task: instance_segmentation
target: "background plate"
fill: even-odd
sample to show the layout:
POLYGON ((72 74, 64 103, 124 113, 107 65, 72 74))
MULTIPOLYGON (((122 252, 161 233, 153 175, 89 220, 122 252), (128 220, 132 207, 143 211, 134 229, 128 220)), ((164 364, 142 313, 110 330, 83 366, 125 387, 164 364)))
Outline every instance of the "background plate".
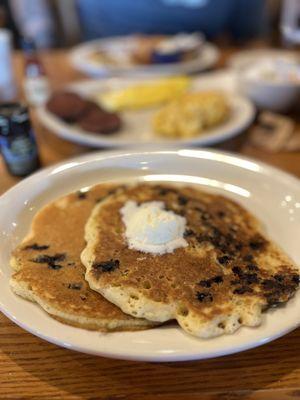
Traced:
MULTIPOLYGON (((239 134, 252 122, 255 112, 254 107, 250 101, 236 93, 236 82, 233 74, 226 72, 201 75, 203 76, 193 79, 192 84, 192 89, 197 90, 211 90, 209 89, 222 90, 228 94, 229 102, 231 106, 231 115, 227 122, 209 130, 205 133, 189 139, 172 140, 157 136, 152 132, 151 123, 154 112, 153 110, 145 110, 121 112, 121 116, 124 122, 124 126, 119 133, 109 135, 95 134, 84 131, 78 127, 73 126, 64 122, 49 112, 44 106, 37 109, 37 115, 42 124, 58 136, 64 139, 84 145, 94 147, 126 147, 139 146, 143 144, 156 145, 171 145, 186 146, 193 145, 206 146, 221 142, 239 134)), ((103 91, 119 89, 142 81, 139 79, 117 78, 113 78, 108 80, 89 80, 76 83, 69 86, 73 90, 85 96, 91 96, 95 93, 100 93, 103 91)))
POLYGON ((135 40, 134 36, 127 37, 121 36, 112 38, 98 39, 76 46, 70 53, 70 60, 73 67, 86 74, 93 77, 121 76, 138 75, 156 75, 185 74, 200 72, 209 68, 215 65, 219 58, 219 52, 216 46, 210 43, 204 43, 201 53, 195 59, 183 62, 161 65, 124 65, 125 63, 121 61, 118 65, 110 66, 88 59, 91 54, 100 49, 105 49, 110 53, 115 54, 117 59, 123 60, 125 55, 131 50, 135 40))

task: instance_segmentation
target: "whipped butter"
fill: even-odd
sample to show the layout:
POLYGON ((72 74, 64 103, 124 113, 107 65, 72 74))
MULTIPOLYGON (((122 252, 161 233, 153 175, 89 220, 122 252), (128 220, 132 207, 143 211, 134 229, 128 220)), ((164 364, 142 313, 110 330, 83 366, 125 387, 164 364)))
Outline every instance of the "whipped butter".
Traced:
POLYGON ((172 211, 167 211, 163 202, 159 201, 146 202, 139 205, 134 201, 127 201, 120 211, 122 216, 122 220, 125 225, 125 234, 129 248, 147 253, 160 254, 169 253, 180 247, 186 247, 188 244, 184 237, 184 233, 186 225, 186 218, 176 214, 172 211))

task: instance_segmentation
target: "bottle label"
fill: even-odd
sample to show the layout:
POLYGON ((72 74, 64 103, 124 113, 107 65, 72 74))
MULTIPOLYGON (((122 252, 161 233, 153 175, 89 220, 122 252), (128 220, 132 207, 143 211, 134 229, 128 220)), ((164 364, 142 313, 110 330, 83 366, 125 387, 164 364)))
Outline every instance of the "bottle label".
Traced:
POLYGON ((1 151, 5 160, 9 167, 12 173, 18 175, 25 175, 29 173, 35 169, 37 165, 37 150, 35 142, 31 133, 30 135, 19 135, 15 137, 5 137, 0 135, 0 139, 1 151))
POLYGON ((40 77, 27 78, 24 82, 24 89, 26 97, 29 103, 33 105, 40 105, 44 103, 48 100, 50 90, 49 87, 49 83, 47 78, 42 76, 38 76, 40 77))

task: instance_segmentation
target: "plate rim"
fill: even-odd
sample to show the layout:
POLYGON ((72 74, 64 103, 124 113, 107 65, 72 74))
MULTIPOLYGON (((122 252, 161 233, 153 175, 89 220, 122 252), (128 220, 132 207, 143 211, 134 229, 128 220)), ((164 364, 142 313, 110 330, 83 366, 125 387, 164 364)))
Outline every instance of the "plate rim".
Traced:
MULTIPOLYGON (((89 152, 65 159, 57 163, 44 167, 18 182, 10 188, 0 195, 0 204, 7 195, 12 195, 14 191, 18 189, 22 186, 26 186, 29 180, 36 180, 41 176, 65 165, 66 164, 71 164, 75 162, 81 163, 92 162, 98 160, 109 158, 147 154, 167 154, 180 155, 179 152, 187 152, 191 154, 190 158, 193 158, 193 154, 217 154, 226 156, 229 159, 236 160, 240 159, 247 162, 253 163, 258 165, 264 173, 271 174, 276 174, 276 176, 289 181, 294 187, 300 185, 300 180, 297 176, 282 169, 250 156, 231 151, 206 147, 197 148, 189 147, 174 146, 155 146, 148 148, 148 146, 142 146, 134 148, 111 150, 100 150, 89 152), (96 160, 92 160, 95 156, 96 160)), ((74 167, 72 164, 70 168, 74 167)))
POLYGON ((211 54, 212 61, 204 63, 200 67, 196 67, 199 60, 197 57, 195 60, 165 65, 140 65, 129 67, 109 66, 101 65, 97 66, 90 62, 83 62, 81 59, 82 55, 87 54, 97 47, 101 46, 108 46, 112 43, 121 41, 128 42, 132 41, 134 39, 134 35, 126 35, 124 36, 116 36, 108 38, 101 38, 90 40, 75 46, 69 51, 69 59, 72 66, 76 69, 90 76, 106 77, 119 75, 125 76, 129 76, 132 74, 147 75, 168 74, 180 73, 177 71, 185 71, 185 73, 192 73, 198 71, 203 71, 215 65, 218 61, 220 57, 220 51, 216 45, 209 41, 205 41, 203 44, 203 50, 205 50, 211 54))
MULTIPOLYGON (((278 168, 253 158, 227 151, 206 149, 177 148, 167 150, 155 149, 148 150, 144 149, 134 149, 127 152, 123 150, 115 151, 104 151, 85 154, 61 161, 60 163, 52 165, 39 171, 18 183, 10 189, 0 196, 0 204, 11 197, 30 181, 34 182, 41 179, 43 175, 47 175, 56 169, 70 163, 69 169, 77 166, 71 163, 75 161, 78 165, 104 160, 108 158, 140 156, 147 154, 163 155, 167 154, 172 156, 185 155, 194 159, 198 153, 198 158, 205 159, 202 155, 206 155, 206 159, 211 159, 211 156, 216 155, 227 157, 227 161, 223 160, 229 164, 236 165, 235 161, 241 160, 257 164, 261 169, 255 172, 267 176, 276 174, 276 179, 283 180, 294 187, 298 190, 300 189, 300 179, 293 175, 278 168), (180 154, 181 151, 189 153, 180 154)), ((197 353, 187 355, 169 354, 157 354, 153 355, 128 352, 116 353, 110 350, 95 351, 87 349, 83 346, 70 344, 67 340, 63 342, 52 337, 44 334, 20 321, 15 319, 13 315, 3 307, 0 301, 0 311, 12 321, 23 329, 40 338, 56 345, 88 354, 117 359, 156 362, 165 362, 199 360, 224 356, 236 353, 257 347, 270 342, 285 335, 295 329, 300 325, 300 320, 271 336, 259 341, 250 341, 235 348, 231 347, 225 351, 220 350, 217 352, 201 355, 197 353)), ((250 170, 250 165, 244 164, 236 167, 250 170)))

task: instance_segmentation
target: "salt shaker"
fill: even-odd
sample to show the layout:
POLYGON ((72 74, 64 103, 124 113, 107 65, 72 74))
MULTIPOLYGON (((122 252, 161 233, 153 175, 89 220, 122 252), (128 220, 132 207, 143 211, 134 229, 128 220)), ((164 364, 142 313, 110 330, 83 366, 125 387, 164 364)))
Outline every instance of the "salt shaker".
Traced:
POLYGON ((10 31, 5 29, 0 29, 0 101, 10 101, 14 99, 16 95, 16 87, 14 81, 12 63, 12 39, 10 31))

